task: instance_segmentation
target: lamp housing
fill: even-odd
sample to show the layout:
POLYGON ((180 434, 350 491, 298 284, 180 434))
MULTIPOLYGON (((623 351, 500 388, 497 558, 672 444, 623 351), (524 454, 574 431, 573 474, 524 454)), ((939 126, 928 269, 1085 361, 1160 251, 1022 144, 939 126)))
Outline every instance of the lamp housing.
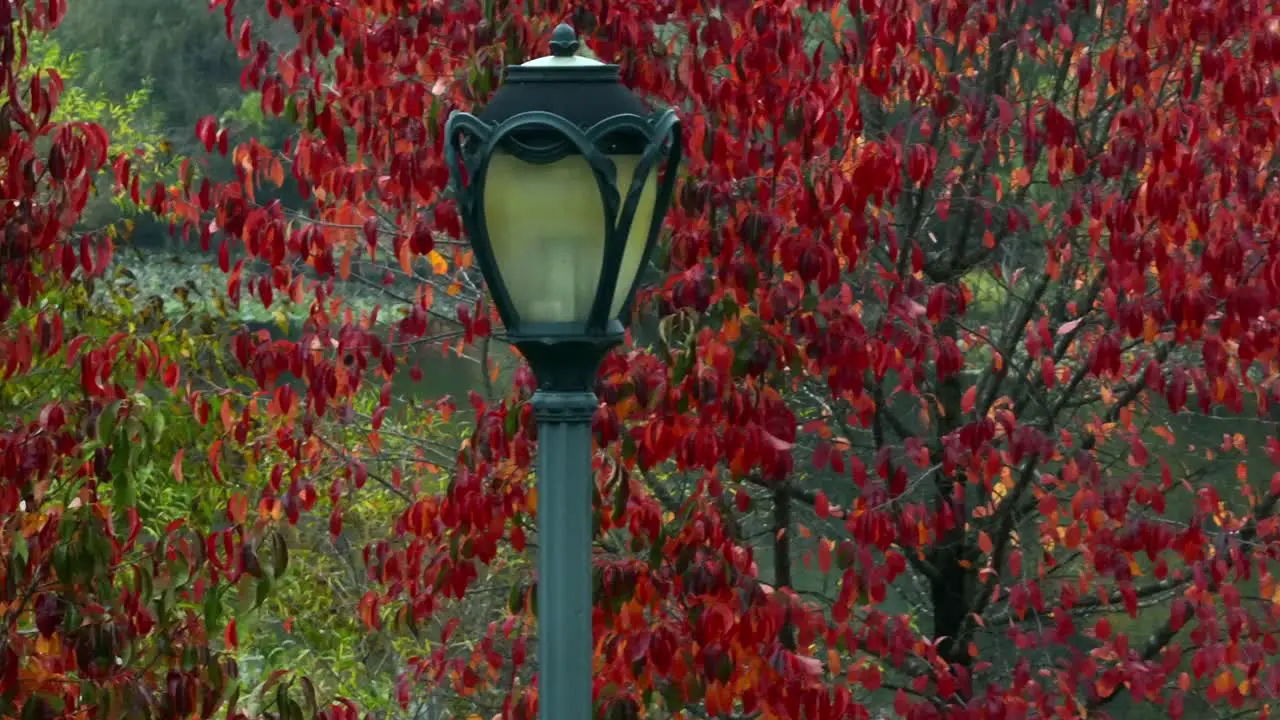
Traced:
POLYGON ((620 83, 619 66, 576 55, 579 44, 571 26, 562 23, 552 34, 552 55, 507 68, 504 83, 477 114, 455 111, 446 122, 446 158, 461 218, 490 294, 510 340, 530 362, 542 388, 578 391, 588 389, 602 355, 622 338, 643 267, 647 264, 669 205, 682 152, 680 123, 673 109, 649 113, 641 99, 620 83))

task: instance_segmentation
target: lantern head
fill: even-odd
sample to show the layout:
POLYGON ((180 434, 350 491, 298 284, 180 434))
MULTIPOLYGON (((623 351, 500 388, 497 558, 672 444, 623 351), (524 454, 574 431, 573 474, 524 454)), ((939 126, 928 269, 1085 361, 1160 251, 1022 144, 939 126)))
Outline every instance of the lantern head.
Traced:
POLYGON ((461 217, 489 291, 509 337, 531 363, 542 387, 571 385, 580 390, 582 373, 593 375, 604 352, 621 340, 641 273, 653 249, 670 201, 681 153, 680 124, 673 109, 649 114, 639 98, 619 82, 619 67, 576 55, 579 44, 572 28, 563 23, 553 32, 552 55, 507 68, 505 82, 478 114, 453 112, 446 125, 446 156, 461 217))

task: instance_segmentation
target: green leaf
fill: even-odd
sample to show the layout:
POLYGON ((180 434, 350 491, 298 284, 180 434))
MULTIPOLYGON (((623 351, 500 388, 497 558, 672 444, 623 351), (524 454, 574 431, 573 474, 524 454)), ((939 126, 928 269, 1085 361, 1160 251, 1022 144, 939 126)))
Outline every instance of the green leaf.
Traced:
MULTIPOLYGON (((60 544, 54 548, 52 556, 52 567, 59 577, 73 577, 73 570, 71 564, 71 554, 66 544, 60 544)), ((23 541, 25 546, 25 537, 23 541)))
POLYGON ((276 533, 272 535, 272 541, 273 551, 272 556, 274 577, 279 578, 283 576, 287 570, 289 560, 287 543, 281 534, 276 533))
POLYGON ((512 585, 508 600, 508 609, 511 614, 517 614, 521 611, 524 597, 524 589, 521 583, 515 581, 512 585))
POLYGON ((152 437, 158 440, 163 438, 167 423, 164 412, 158 409, 152 412, 149 416, 150 425, 152 437))
POLYGON ((661 692, 665 706, 670 710, 679 709, 683 707, 683 702, 677 687, 672 683, 665 683, 662 687, 661 692))
POLYGON ((95 431, 95 437, 105 443, 109 439, 114 437, 120 401, 117 400, 110 403, 102 409, 96 420, 95 431))
POLYGON ((144 421, 137 416, 131 415, 126 419, 125 427, 127 428, 126 437, 126 442, 133 448, 150 446, 153 440, 144 421))
POLYGON ((305 705, 304 709, 306 717, 314 717, 318 712, 318 705, 315 687, 309 678, 303 676, 300 681, 302 688, 305 705))
POLYGON ((734 664, 727 653, 720 655, 717 665, 717 679, 722 683, 726 683, 732 676, 734 664))
POLYGON ((274 582, 270 575, 264 575, 256 584, 255 600, 253 605, 253 609, 260 607, 269 597, 273 587, 274 582))
POLYGON ((41 720, 52 715, 51 708, 45 697, 38 695, 33 695, 27 699, 23 707, 21 718, 24 720, 41 720))
POLYGON ((133 506, 136 500, 130 471, 122 468, 119 472, 113 471, 112 483, 113 501, 113 506, 118 513, 122 513, 127 508, 133 506))
POLYGON ((222 612, 221 591, 216 588, 207 592, 204 602, 203 612, 204 622, 206 630, 220 627, 221 623, 222 612))
POLYGON ((251 585, 252 578, 244 573, 236 584, 237 596, 237 611, 239 615, 246 614, 256 607, 253 603, 255 597, 254 592, 255 589, 251 585))
POLYGON ((25 536, 20 532, 15 533, 11 551, 18 560, 25 564, 29 555, 29 548, 25 536))

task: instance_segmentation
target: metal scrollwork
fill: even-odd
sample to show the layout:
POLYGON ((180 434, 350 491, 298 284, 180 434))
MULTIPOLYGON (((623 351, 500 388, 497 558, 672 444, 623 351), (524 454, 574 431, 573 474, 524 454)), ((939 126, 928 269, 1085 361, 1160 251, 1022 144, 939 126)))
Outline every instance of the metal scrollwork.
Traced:
MULTIPOLYGON (((541 111, 522 112, 494 125, 469 113, 453 112, 446 125, 446 161, 454 178, 454 189, 464 224, 471 237, 488 237, 483 208, 485 178, 491 158, 500 150, 531 164, 547 164, 575 154, 583 156, 591 169, 602 197, 605 221, 605 251, 599 287, 585 331, 586 335, 610 332, 615 324, 608 315, 625 244, 648 176, 663 158, 667 162, 659 182, 654 220, 664 217, 668 208, 682 151, 680 122, 674 110, 667 110, 648 118, 630 113, 609 117, 584 130, 557 114, 541 111), (625 198, 618 189, 616 167, 607 153, 611 146, 610 139, 645 140, 644 148, 625 198)), ((486 277, 507 328, 519 328, 519 319, 500 276, 486 277)), ((487 242, 473 244, 482 268, 497 268, 487 242)), ((647 263, 662 223, 651 222, 641 266, 647 263)))

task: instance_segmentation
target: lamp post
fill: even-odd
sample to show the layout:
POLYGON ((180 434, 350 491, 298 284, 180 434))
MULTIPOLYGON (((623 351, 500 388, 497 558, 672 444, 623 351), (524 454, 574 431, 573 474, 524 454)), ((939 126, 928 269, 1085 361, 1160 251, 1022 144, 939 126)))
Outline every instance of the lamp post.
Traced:
POLYGON ((446 158, 463 223, 493 301, 511 341, 528 361, 539 385, 532 399, 539 430, 537 473, 539 672, 540 717, 546 720, 588 720, 592 715, 592 416, 599 403, 594 391, 596 373, 605 354, 621 341, 641 270, 651 253, 670 201, 681 154, 680 124, 673 109, 649 114, 638 97, 619 83, 619 67, 575 55, 580 45, 571 26, 561 23, 552 34, 552 55, 507 68, 504 84, 477 115, 454 111, 446 125, 446 158))

